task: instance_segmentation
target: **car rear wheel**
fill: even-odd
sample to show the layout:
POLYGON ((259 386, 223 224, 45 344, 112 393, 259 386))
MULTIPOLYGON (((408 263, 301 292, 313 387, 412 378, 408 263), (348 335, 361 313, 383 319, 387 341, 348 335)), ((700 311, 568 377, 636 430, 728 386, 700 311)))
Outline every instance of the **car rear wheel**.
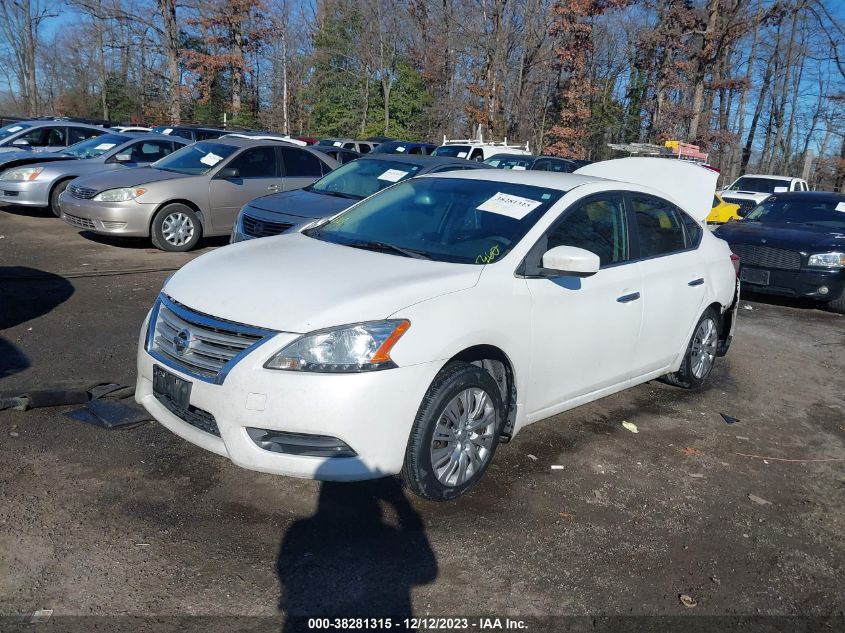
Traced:
POLYGON ((401 477, 411 491, 424 498, 436 501, 444 501, 456 498, 468 491, 481 477, 489 465, 497 447, 503 418, 503 406, 498 384, 488 372, 478 366, 463 362, 456 362, 448 365, 439 373, 426 393, 417 415, 408 444, 401 477))
POLYGON ((698 388, 704 383, 711 372, 714 365, 719 343, 719 321, 718 316, 712 308, 708 308, 701 317, 694 330, 679 370, 663 377, 664 382, 676 386, 688 389, 698 388))
POLYGON ((58 202, 59 195, 66 190, 71 181, 71 178, 66 180, 62 181, 55 185, 50 193, 49 200, 50 209, 56 217, 61 217, 61 211, 58 202))
POLYGON ((151 228, 151 238, 154 245, 161 250, 176 252, 187 251, 195 247, 201 238, 202 226, 196 213, 186 205, 175 203, 161 208, 154 217, 151 228))

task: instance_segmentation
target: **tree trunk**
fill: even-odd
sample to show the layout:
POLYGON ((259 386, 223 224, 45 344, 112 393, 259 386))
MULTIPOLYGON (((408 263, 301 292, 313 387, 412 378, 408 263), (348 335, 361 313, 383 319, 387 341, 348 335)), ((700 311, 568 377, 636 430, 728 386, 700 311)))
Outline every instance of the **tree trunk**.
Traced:
POLYGON ((169 92, 168 96, 170 123, 178 125, 181 121, 181 78, 179 66, 179 29, 176 17, 177 0, 156 0, 164 24, 163 45, 168 75, 169 92))
POLYGON ((740 101, 737 114, 738 121, 737 140, 733 150, 733 156, 730 168, 728 181, 731 182, 738 176, 743 156, 741 141, 744 133, 745 125, 745 118, 747 99, 753 80, 753 70, 755 62, 755 57, 759 36, 762 6, 761 0, 757 0, 757 4, 752 41, 746 72, 746 84, 741 92, 740 101))

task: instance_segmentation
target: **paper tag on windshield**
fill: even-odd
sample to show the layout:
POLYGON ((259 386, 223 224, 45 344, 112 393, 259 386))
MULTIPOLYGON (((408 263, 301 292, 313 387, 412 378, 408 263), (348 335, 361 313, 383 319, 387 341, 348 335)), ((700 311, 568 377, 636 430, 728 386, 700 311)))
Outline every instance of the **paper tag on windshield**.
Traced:
POLYGON ((112 143, 103 143, 96 146, 94 150, 101 150, 105 151, 110 149, 114 147, 116 144, 112 143))
POLYGON ((512 170, 518 171, 522 171, 526 170, 526 167, 524 166, 516 165, 512 167, 512 170))
POLYGON ((222 160, 222 157, 210 152, 203 156, 200 160, 201 163, 208 165, 212 167, 214 166, 222 160))
POLYGON ((458 152, 457 155, 458 158, 466 158, 467 154, 467 152, 458 152))
POLYGON ((342 143, 340 142, 333 142, 333 146, 336 147, 341 147, 342 145, 342 143))
POLYGON ((845 202, 840 202, 836 205, 835 209, 836 211, 845 212, 845 202))
POLYGON ((21 130, 24 129, 22 126, 15 126, 13 127, 8 129, 7 132, 9 133, 13 133, 21 130))
POLYGON ((408 175, 409 172, 395 169, 389 169, 377 177, 378 179, 387 181, 392 182, 397 182, 403 178, 408 175))
POLYGON ((162 134, 167 135, 171 134, 173 130, 172 128, 167 128, 162 131, 162 134))
POLYGON ((476 208, 479 210, 486 211, 511 217, 518 220, 523 218, 534 209, 541 205, 542 202, 514 195, 499 192, 476 208))
POLYGON ((404 152, 406 148, 403 146, 399 146, 397 147, 396 148, 396 152, 400 153, 404 152))

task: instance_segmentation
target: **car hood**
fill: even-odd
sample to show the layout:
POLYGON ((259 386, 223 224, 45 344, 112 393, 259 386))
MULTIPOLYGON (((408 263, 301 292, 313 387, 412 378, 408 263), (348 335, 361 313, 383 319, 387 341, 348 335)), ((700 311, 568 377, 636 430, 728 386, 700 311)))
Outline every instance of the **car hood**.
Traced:
POLYGON ((131 187, 154 182, 170 180, 179 178, 196 177, 192 175, 176 173, 149 167, 141 167, 115 171, 110 171, 81 178, 75 183, 80 186, 93 189, 97 191, 125 187, 131 187))
MULTIPOLYGON (((774 194, 749 191, 735 190, 724 190, 719 192, 719 194, 723 199, 727 198, 748 199, 748 200, 761 201, 774 194)), ((730 202, 727 199, 726 202, 730 202)))
POLYGON ((358 202, 359 200, 316 193, 302 189, 263 196, 249 202, 249 206, 263 211, 312 219, 330 216, 358 202))
POLYGON ((194 310, 222 319, 280 331, 302 333, 333 326, 386 318, 404 307, 442 295, 470 288, 476 284, 483 267, 416 259, 353 248, 322 241, 297 233, 232 244, 197 258, 183 267, 165 285, 164 292, 174 300, 194 310))
POLYGON ((56 154, 40 152, 39 153, 31 152, 8 152, 10 153, 0 154, 0 169, 3 169, 32 164, 36 164, 59 161, 76 160, 74 157, 64 154, 56 154))
POLYGON ((822 251, 834 248, 845 248, 845 232, 832 230, 827 228, 778 223, 764 223, 745 220, 725 224, 715 231, 715 235, 731 244, 750 244, 757 245, 764 244, 768 246, 785 248, 802 251, 822 251))

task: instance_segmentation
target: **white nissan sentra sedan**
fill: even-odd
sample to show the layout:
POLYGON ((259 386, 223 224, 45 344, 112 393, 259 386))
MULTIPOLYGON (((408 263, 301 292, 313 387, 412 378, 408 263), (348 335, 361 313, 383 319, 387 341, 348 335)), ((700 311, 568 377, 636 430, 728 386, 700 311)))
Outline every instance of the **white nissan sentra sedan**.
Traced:
POLYGON ((702 228, 715 188, 716 174, 702 166, 667 159, 629 158, 588 165, 574 174, 480 170, 425 176, 401 182, 301 231, 225 247, 195 259, 169 279, 143 326, 139 348, 136 398, 156 419, 181 437, 251 470, 328 480, 359 480, 400 473, 412 491, 431 500, 459 497, 482 476, 499 444, 529 424, 659 376, 680 387, 698 388, 730 344, 738 293, 737 266, 727 244, 702 228))

